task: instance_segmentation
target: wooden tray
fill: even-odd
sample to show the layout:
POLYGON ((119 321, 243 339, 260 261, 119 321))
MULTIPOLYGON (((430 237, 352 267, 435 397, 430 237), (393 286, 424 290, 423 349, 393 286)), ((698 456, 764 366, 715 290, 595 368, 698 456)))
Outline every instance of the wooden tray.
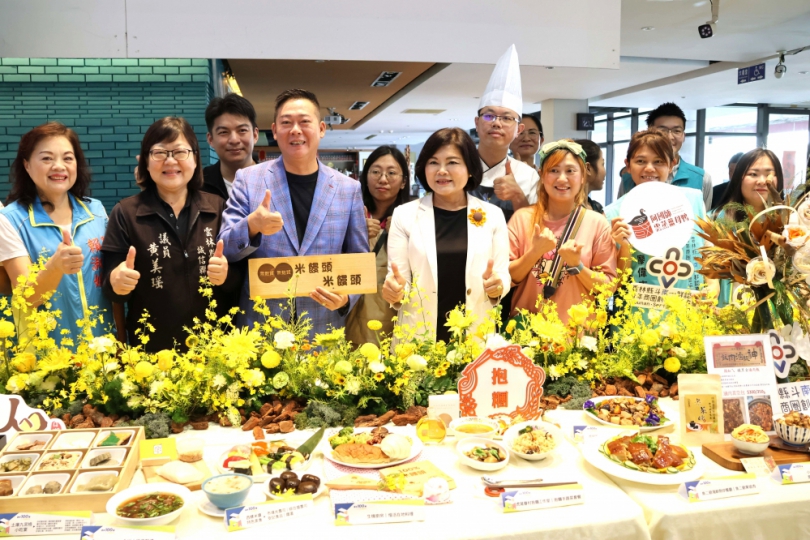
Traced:
MULTIPOLYGON (((178 484, 184 486, 191 491, 199 491, 203 482, 214 475, 204 460, 201 460, 190 464, 199 470, 203 475, 201 480, 195 482, 183 484, 178 484)), ((171 482, 158 475, 157 470, 161 467, 157 466, 144 466, 142 469, 146 483, 171 482)))
MULTIPOLYGON (((702 447, 702 453, 723 467, 737 471, 745 471, 744 467, 740 459, 745 458, 769 456, 773 458, 776 465, 789 464, 809 461, 808 456, 805 452, 796 452, 774 447, 769 447, 761 455, 749 455, 739 452, 731 441, 720 443, 704 444, 702 447)), ((772 435, 771 440, 779 438, 772 435)))
MULTIPOLYGON (((130 440, 128 445, 120 447, 128 449, 124 462, 118 467, 81 468, 83 462, 79 461, 74 469, 53 472, 63 472, 70 475, 70 479, 64 487, 61 494, 23 496, 19 494, 0 498, 0 504, 4 512, 68 511, 89 510, 95 512, 106 512, 107 501, 115 494, 129 487, 133 476, 139 465, 140 457, 139 441, 145 438, 143 427, 126 427, 116 428, 74 429, 70 430, 33 432, 34 434, 53 435, 44 449, 30 453, 44 454, 54 451, 53 446, 60 434, 91 432, 93 437, 91 445, 85 448, 63 448, 69 452, 81 452, 83 457, 87 451, 96 447, 99 432, 118 431, 134 431, 135 435, 130 440), (80 474, 93 471, 118 471, 118 480, 111 491, 101 492, 69 493, 80 474)), ((42 474, 35 463, 30 470, 19 475, 25 475, 25 483, 33 475, 42 474)), ((10 450, 16 445, 13 437, 0 455, 18 453, 10 450)), ((32 432, 18 432, 15 437, 32 434, 32 432)), ((9 476, 9 474, 0 474, 0 479, 9 476)))

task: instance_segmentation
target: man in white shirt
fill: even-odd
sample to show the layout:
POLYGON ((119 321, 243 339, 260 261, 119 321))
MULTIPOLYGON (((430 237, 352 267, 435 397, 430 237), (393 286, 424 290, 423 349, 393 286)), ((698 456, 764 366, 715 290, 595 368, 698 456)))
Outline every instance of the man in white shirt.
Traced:
POLYGON ((522 113, 522 94, 518 58, 513 44, 508 51, 499 59, 480 102, 475 124, 480 140, 478 148, 484 173, 481 185, 470 193, 501 208, 507 221, 517 209, 536 203, 537 198, 536 192, 539 176, 536 170, 519 160, 508 157, 509 146, 524 128, 520 121, 522 113))

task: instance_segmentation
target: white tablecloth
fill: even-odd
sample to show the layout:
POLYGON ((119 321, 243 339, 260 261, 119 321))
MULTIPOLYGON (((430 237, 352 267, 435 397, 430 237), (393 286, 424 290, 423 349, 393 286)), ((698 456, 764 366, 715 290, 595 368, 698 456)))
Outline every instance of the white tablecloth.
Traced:
MULTIPOLYGON (((805 540, 810 539, 810 484, 780 485, 769 478, 761 478, 757 480, 761 490, 759 494, 693 503, 688 502, 677 493, 677 486, 653 486, 611 477, 613 481, 643 509, 652 540, 732 539, 737 540, 805 540)), ((566 430, 574 424, 602 425, 594 420, 583 421, 583 413, 571 411, 555 411, 548 413, 566 430)), ((678 438, 678 402, 663 398, 660 405, 669 418, 675 419, 675 425, 655 432, 678 438)), ((706 464, 706 471, 703 477, 731 475, 740 473, 723 468, 701 454, 702 461, 706 464)), ((701 453, 701 448, 691 448, 696 455, 701 453)))

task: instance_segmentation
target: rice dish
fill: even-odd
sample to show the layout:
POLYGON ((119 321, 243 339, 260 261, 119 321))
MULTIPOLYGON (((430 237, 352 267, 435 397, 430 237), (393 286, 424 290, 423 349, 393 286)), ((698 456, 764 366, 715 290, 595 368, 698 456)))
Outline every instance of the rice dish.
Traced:
POLYGON ((512 444, 512 449, 517 452, 530 455, 546 453, 552 450, 556 447, 556 442, 551 434, 541 428, 528 426, 519 432, 519 436, 515 438, 512 444))
POLYGON ((241 491, 248 487, 251 483, 250 479, 238 476, 223 476, 218 478, 213 479, 205 484, 205 490, 214 494, 229 494, 241 491))

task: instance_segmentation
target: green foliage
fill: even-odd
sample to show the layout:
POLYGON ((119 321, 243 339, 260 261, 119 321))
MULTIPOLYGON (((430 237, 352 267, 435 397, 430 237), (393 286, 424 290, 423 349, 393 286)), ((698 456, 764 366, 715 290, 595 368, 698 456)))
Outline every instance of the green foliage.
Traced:
POLYGON ((109 398, 105 403, 99 403, 98 408, 107 415, 132 416, 133 410, 127 405, 127 399, 122 394, 122 383, 121 379, 116 377, 104 384, 103 389, 104 394, 109 398))
POLYGON ((327 403, 322 401, 314 400, 310 400, 305 409, 296 415, 294 422, 297 429, 305 429, 327 427, 352 426, 359 413, 358 407, 350 405, 334 402, 327 403))
POLYGON ((165 413, 148 413, 129 424, 133 426, 143 426, 145 430, 146 439, 163 438, 168 437, 171 433, 171 418, 165 413))
POLYGON ((578 382, 571 387, 570 392, 572 399, 563 404, 563 408, 571 410, 582 410, 584 403, 592 397, 592 391, 590 385, 584 382, 578 382))

